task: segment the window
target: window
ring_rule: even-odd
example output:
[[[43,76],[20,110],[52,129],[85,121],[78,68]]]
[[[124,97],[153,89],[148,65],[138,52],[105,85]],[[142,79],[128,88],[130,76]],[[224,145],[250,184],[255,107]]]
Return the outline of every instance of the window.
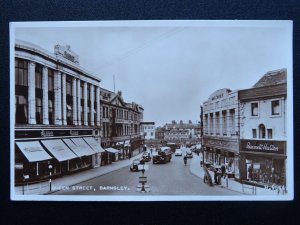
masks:
[[[16,95],[16,119],[15,117],[16,124],[26,124],[28,122],[27,107],[27,98],[23,96],[20,96]]]
[[[272,129],[267,129],[268,137],[268,139],[272,139]]]
[[[273,100],[275,101],[271,101],[272,113],[272,115],[280,115],[280,101],[278,100]]]
[[[256,129],[252,129],[252,134],[253,138],[257,138],[257,130]]]
[[[28,86],[28,62],[24,60],[16,59],[15,62],[15,84],[18,85],[24,86]]]
[[[265,139],[266,137],[265,126],[262,124],[260,124],[259,127],[259,138],[261,139]]]
[[[49,98],[48,106],[49,120],[49,124],[54,124],[54,113],[53,100],[50,100]]]
[[[258,116],[258,104],[256,101],[255,103],[251,103],[251,116]]]
[[[72,88],[71,79],[69,78],[67,78],[66,83],[66,94],[70,96],[72,95]]]
[[[42,124],[42,118],[43,120],[42,113],[42,99],[40,98],[36,98],[36,123],[38,124]]]
[[[36,66],[35,75],[35,87],[39,89],[42,89],[42,66],[37,64]]]
[[[53,93],[54,89],[54,74],[53,70],[50,70],[49,68],[48,73],[48,91],[52,91]]]

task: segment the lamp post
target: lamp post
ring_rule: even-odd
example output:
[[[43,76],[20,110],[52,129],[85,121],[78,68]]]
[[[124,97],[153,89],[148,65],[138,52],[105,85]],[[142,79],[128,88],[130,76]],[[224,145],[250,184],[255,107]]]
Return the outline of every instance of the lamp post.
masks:
[[[51,179],[52,171],[51,172],[52,168],[52,165],[50,164],[48,165],[49,171],[49,181],[50,189],[50,193],[52,190],[52,186],[51,181],[52,183]]]

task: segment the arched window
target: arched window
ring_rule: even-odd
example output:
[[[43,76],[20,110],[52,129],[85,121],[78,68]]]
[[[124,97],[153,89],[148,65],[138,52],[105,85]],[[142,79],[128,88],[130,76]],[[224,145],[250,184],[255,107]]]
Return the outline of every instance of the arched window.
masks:
[[[260,124],[259,127],[259,138],[261,139],[265,139],[266,135],[266,132],[264,124]]]

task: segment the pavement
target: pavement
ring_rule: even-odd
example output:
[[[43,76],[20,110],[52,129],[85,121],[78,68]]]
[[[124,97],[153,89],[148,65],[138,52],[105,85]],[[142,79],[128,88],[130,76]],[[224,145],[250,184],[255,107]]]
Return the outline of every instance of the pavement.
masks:
[[[284,194],[283,190],[277,190],[279,189],[273,190],[269,189],[255,186],[248,184],[243,184],[237,181],[233,178],[221,178],[221,184],[219,185],[214,184],[212,185],[217,186],[220,188],[224,188],[241,193],[241,194],[250,195],[259,195],[263,196],[268,195],[282,195]],[[193,157],[190,162],[190,169],[191,173],[197,176],[203,180],[204,178],[205,173],[204,168],[200,166],[200,162],[202,159],[202,155],[200,154],[199,156],[195,154],[194,153]],[[214,172],[209,170],[209,172],[212,178],[212,181],[214,181]]]
[[[20,195],[38,195],[49,194],[54,192],[68,187],[94,178],[117,170],[121,169],[130,165],[134,159],[141,157],[142,153],[141,153],[129,159],[121,160],[108,165],[102,166],[73,174],[54,179],[51,180],[51,192],[50,189],[50,181],[28,185],[20,186],[15,187],[15,195]],[[269,189],[242,184],[232,178],[222,178],[221,185],[214,185],[220,188],[225,188],[234,191],[238,192],[245,195],[283,195],[283,192],[276,190],[271,190]],[[200,159],[201,161],[203,156],[194,154],[192,159],[187,159],[190,161],[188,164],[190,168],[190,172],[196,176],[203,180],[205,173],[203,167],[200,166]],[[213,172],[209,171],[213,179]]]

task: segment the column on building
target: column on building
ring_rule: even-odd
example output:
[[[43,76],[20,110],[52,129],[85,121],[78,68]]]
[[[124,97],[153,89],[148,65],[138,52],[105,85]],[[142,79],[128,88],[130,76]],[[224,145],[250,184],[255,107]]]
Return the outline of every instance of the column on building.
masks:
[[[90,112],[90,120],[91,126],[94,126],[94,85],[91,84],[90,89],[90,99],[91,103]]]
[[[215,133],[215,118],[214,113],[211,113],[211,128],[210,126],[212,135],[216,134]]]
[[[226,119],[227,127],[226,125],[227,129],[227,136],[231,136],[231,132],[230,117],[230,110],[228,110],[230,109],[226,110]]]
[[[62,125],[62,107],[61,90],[61,72],[59,71],[55,71],[54,77],[54,81],[55,99],[55,124],[58,125]]]
[[[206,122],[207,126],[207,134],[210,135],[210,114],[208,113],[206,118],[207,124]]]
[[[237,109],[234,109],[234,132],[236,136],[237,134],[237,133],[239,130],[239,124],[238,121],[239,120],[238,116],[239,118],[238,111]]]
[[[100,123],[100,112],[101,114],[100,109],[100,87],[96,86],[96,119],[97,117],[96,125],[98,126],[102,125]]]
[[[78,125],[77,120],[78,111],[77,106],[77,81],[75,77],[72,80],[72,90],[73,98],[72,96],[73,100],[72,113],[73,121],[73,125]]]
[[[84,87],[83,93],[84,91],[84,108],[83,106],[84,114],[84,125],[86,125],[87,127],[88,123],[88,113],[87,115],[88,111],[87,113],[88,108],[87,103],[87,82],[84,82],[84,86],[83,89]]]
[[[63,73],[62,76],[62,114],[63,118],[62,119],[63,125],[67,125],[67,114],[66,99],[66,74]]]
[[[36,105],[35,86],[35,64],[34,62],[30,62],[29,65],[28,85],[29,88],[28,89],[28,123],[31,124],[36,124]]]
[[[43,115],[43,124],[48,125],[49,123],[49,118],[48,95],[48,69],[47,67],[43,67],[42,74],[42,79],[43,97]]]
[[[81,82],[79,78],[77,81],[77,119],[78,125],[81,125],[81,90],[80,86]]]
[[[219,113],[219,131],[221,136],[223,136],[223,118],[222,109]]]

